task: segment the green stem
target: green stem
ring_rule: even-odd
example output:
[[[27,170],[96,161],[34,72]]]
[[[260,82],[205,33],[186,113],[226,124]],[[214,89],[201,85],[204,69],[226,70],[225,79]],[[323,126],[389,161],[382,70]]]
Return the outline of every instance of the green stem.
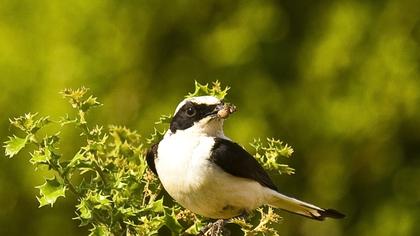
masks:
[[[107,182],[106,177],[104,173],[100,167],[97,162],[97,160],[94,160],[95,168],[95,169],[98,173],[102,180],[105,186],[107,186]]]

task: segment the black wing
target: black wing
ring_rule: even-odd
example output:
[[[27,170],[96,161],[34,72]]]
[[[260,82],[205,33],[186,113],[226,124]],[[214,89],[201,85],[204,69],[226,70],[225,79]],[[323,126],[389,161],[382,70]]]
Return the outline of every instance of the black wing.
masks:
[[[156,170],[155,163],[155,158],[157,158],[157,154],[159,142],[155,144],[154,143],[148,151],[146,155],[146,160],[149,167],[152,171],[154,174],[158,175]]]
[[[269,176],[255,158],[251,155],[238,144],[228,140],[220,138],[215,138],[215,143],[212,149],[210,160],[215,163],[225,171],[235,176],[254,180],[264,186],[277,191],[277,187],[273,183]]]

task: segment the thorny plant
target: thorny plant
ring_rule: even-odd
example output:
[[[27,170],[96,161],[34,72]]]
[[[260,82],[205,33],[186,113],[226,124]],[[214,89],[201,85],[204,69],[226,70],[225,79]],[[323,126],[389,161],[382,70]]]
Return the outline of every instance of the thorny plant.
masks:
[[[138,132],[124,127],[111,125],[106,128],[88,123],[87,115],[90,110],[102,105],[95,96],[87,96],[87,89],[82,87],[78,89],[65,89],[62,94],[75,110],[75,114],[67,115],[56,121],[47,116],[30,113],[10,120],[11,124],[19,130],[19,135],[12,135],[4,144],[6,157],[13,158],[27,146],[33,146],[29,149],[30,162],[38,169],[46,169],[55,177],[45,179],[45,183],[37,187],[39,191],[38,201],[41,207],[48,205],[52,207],[59,197],[64,197],[69,194],[75,195],[77,199],[75,206],[76,219],[80,221],[80,225],[90,227],[90,235],[153,235],[170,231],[172,235],[191,235],[198,234],[203,226],[211,221],[182,208],[166,195],[159,181],[146,166],[145,153],[150,144],[160,140],[171,119],[171,115],[163,115],[155,124],[154,132],[146,140],[142,139]],[[294,170],[286,165],[277,163],[281,157],[290,157],[293,151],[291,147],[276,139],[268,139],[265,143],[256,138],[251,145],[255,150],[255,156],[266,169],[292,175]],[[234,218],[229,223],[238,225],[245,235],[277,235],[274,225],[280,222],[280,217],[267,205],[255,211],[246,218]],[[70,126],[80,131],[83,146],[78,149],[73,156],[65,157],[60,151],[59,146],[62,136],[60,132],[47,134],[38,132],[49,124],[61,131],[65,126]],[[195,91],[186,97],[209,95],[224,99],[230,87],[222,88],[217,80],[211,87],[195,82]]]

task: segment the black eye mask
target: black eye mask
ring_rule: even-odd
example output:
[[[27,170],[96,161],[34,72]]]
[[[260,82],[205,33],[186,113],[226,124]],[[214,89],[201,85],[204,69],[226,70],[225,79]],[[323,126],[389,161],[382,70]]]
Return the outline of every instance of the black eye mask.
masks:
[[[215,114],[215,109],[217,105],[198,104],[191,102],[187,102],[185,105],[180,108],[173,118],[170,125],[170,129],[172,133],[174,133],[178,130],[184,130],[193,126],[195,122],[197,122],[202,119],[210,115]]]

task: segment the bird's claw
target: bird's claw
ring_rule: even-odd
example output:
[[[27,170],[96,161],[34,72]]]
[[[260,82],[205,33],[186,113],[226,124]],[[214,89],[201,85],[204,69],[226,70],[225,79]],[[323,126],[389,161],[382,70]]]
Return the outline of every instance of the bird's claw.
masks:
[[[229,221],[222,219],[220,219],[215,222],[211,223],[210,223],[203,227],[200,231],[199,236],[218,236],[229,235],[229,231],[224,228],[225,224]]]

